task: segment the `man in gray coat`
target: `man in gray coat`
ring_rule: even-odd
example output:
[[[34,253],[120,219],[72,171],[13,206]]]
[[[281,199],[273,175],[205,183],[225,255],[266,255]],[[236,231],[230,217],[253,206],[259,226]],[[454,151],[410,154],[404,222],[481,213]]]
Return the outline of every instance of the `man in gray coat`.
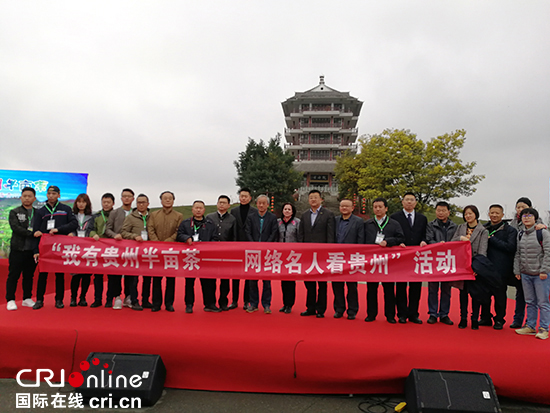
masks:
[[[352,214],[353,210],[353,202],[347,198],[340,201],[339,208],[341,215],[335,218],[336,242],[348,244],[364,244],[364,221],[357,216]],[[357,282],[345,282],[347,289],[347,317],[350,321],[355,319],[359,308]],[[346,302],[344,296],[344,282],[333,281],[332,286],[334,297],[334,309],[335,311],[334,318],[342,318],[346,308]]]

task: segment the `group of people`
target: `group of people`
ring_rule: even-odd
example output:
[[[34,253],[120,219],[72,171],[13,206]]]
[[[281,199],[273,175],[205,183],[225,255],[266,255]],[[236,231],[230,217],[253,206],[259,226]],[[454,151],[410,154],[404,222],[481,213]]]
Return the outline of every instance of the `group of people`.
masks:
[[[366,221],[353,214],[354,202],[346,198],[340,201],[338,216],[324,206],[321,193],[315,189],[308,193],[309,209],[298,219],[293,203],[284,203],[279,219],[269,209],[269,197],[258,195],[253,208],[251,191],[243,187],[239,192],[239,205],[230,210],[230,198],[225,195],[218,196],[217,211],[205,216],[205,202],[195,201],[192,207],[192,217],[184,220],[182,214],[173,209],[175,197],[169,190],[160,194],[162,208],[153,212],[149,211],[149,198],[143,194],[136,196],[130,188],[123,189],[121,195],[122,206],[114,210],[115,198],[108,192],[101,197],[102,209],[93,215],[89,197],[85,193],[78,196],[72,208],[59,202],[60,188],[51,185],[47,192],[47,202],[41,209],[34,209],[35,190],[31,187],[22,189],[21,206],[10,211],[9,221],[12,231],[6,299],[8,310],[16,310],[15,294],[19,278],[23,274],[23,305],[37,310],[43,307],[48,273],[39,273],[36,302],[32,300],[33,275],[39,258],[39,239],[45,233],[84,237],[187,243],[221,241],[376,244],[383,248],[418,246],[442,242],[462,241],[471,243],[475,281],[428,282],[428,323],[454,324],[449,316],[452,286],[460,289],[460,328],[467,328],[469,303],[471,298],[471,329],[488,326],[501,331],[505,323],[508,284],[516,287],[516,305],[511,326],[519,334],[547,339],[550,319],[550,235],[527,197],[516,202],[516,215],[510,223],[504,221],[504,208],[497,204],[489,206],[489,221],[482,226],[478,208],[472,204],[463,209],[464,224],[457,225],[450,219],[451,207],[446,201],[438,202],[435,209],[436,217],[432,222],[416,210],[417,200],[414,193],[408,192],[402,198],[403,209],[389,216],[387,199],[377,198],[372,201],[373,217]],[[160,311],[163,303],[166,311],[174,312],[175,277],[167,277],[163,292],[161,276],[142,277],[141,304],[138,295],[138,276],[108,275],[105,306],[120,310],[125,306],[138,311],[149,308],[154,312]],[[389,323],[422,323],[419,312],[422,287],[420,282],[382,282],[384,301],[384,316]],[[204,311],[211,312],[229,311],[238,307],[241,283],[239,279],[221,279],[217,294],[217,279],[200,279]],[[334,318],[355,319],[359,311],[358,282],[332,282]],[[250,313],[258,311],[260,302],[265,314],[271,314],[271,281],[263,279],[261,296],[258,280],[247,280],[243,287],[244,310]],[[306,281],[306,310],[299,315],[323,318],[327,309],[327,282]],[[87,306],[86,297],[93,274],[72,274],[70,306]],[[366,322],[373,322],[378,314],[378,282],[367,282],[367,303]],[[290,314],[296,300],[296,281],[281,281],[283,304],[279,312]],[[93,277],[94,296],[91,308],[103,306],[104,275],[96,273]],[[195,278],[185,278],[185,313],[192,313],[195,301]],[[55,308],[64,308],[64,273],[56,273]]]

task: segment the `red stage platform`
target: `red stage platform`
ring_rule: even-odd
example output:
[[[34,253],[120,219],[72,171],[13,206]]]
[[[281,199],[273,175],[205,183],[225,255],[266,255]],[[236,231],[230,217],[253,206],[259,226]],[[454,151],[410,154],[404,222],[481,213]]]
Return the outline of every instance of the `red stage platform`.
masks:
[[[365,324],[365,285],[360,285],[360,311],[357,320],[334,319],[330,307],[324,319],[298,316],[304,310],[305,290],[302,283],[298,283],[297,304],[289,316],[276,311],[282,305],[279,282],[273,282],[273,314],[267,316],[260,311],[249,315],[241,308],[217,314],[203,312],[199,283],[196,290],[198,299],[194,314],[184,314],[183,279],[177,281],[176,313],[143,311],[79,308],[55,309],[53,295],[46,296],[44,309],[37,311],[24,307],[8,313],[5,301],[0,306],[0,378],[14,378],[20,369],[48,368],[53,370],[78,371],[79,362],[86,359],[89,352],[129,352],[161,355],[167,369],[166,387],[220,391],[284,393],[351,394],[403,393],[405,379],[412,368],[474,371],[488,373],[494,382],[498,395],[540,403],[550,404],[548,381],[550,369],[550,343],[530,336],[520,336],[506,326],[501,332],[482,326],[478,331],[458,329],[458,294],[453,295],[451,317],[455,322],[454,326],[441,325],[388,324],[382,314],[375,322]],[[427,320],[427,289],[423,289],[421,318]],[[0,282],[5,283],[6,267],[0,269]],[[510,300],[508,314],[513,313],[514,301]],[[87,302],[92,302],[93,290],[91,286]],[[69,303],[69,294],[67,290],[65,304]],[[333,296],[329,290],[329,304]],[[18,288],[18,306],[21,299]]]

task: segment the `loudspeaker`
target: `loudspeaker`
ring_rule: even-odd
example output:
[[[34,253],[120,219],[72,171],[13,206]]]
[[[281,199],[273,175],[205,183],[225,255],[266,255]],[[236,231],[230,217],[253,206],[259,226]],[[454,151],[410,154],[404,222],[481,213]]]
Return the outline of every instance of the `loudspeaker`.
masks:
[[[151,406],[155,404],[162,394],[166,375],[166,369],[160,355],[91,352],[88,356],[86,362],[81,362],[82,375],[84,380],[82,385],[74,390],[81,393],[84,399],[94,403],[98,407],[97,399],[108,398],[106,402],[112,406],[100,406],[114,408],[113,403],[119,405],[115,407],[124,407],[123,403],[129,407],[129,402],[135,403],[138,397],[142,406]]]
[[[406,380],[405,391],[408,413],[430,413],[443,412],[468,413],[489,413],[502,412],[500,407],[491,378],[488,374],[472,372],[435,370],[413,369]]]

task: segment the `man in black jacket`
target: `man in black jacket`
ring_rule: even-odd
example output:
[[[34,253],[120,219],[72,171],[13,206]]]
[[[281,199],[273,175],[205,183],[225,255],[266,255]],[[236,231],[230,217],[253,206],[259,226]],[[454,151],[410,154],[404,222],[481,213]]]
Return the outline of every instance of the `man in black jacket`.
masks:
[[[180,242],[184,242],[191,246],[195,242],[201,242],[218,241],[217,229],[214,223],[210,220],[204,217],[205,209],[205,205],[203,201],[198,200],[193,202],[192,211],[193,217],[182,221],[178,229],[176,241]],[[222,311],[216,306],[216,299],[215,295],[216,285],[216,279],[210,278],[200,278],[205,312],[218,312]],[[192,313],[195,297],[194,290],[195,278],[189,278],[185,277],[185,295],[186,313]]]
[[[235,241],[246,242],[247,238],[245,230],[248,215],[253,214],[257,212],[256,208],[252,207],[250,203],[252,199],[250,189],[246,188],[241,188],[239,191],[239,197],[240,205],[232,209],[231,213],[236,219],[236,225],[237,237]],[[227,308],[232,309],[239,307],[238,306],[240,283],[240,279],[232,279],[232,304]],[[249,281],[245,279],[243,293],[244,304],[243,309],[246,310],[249,304]]]
[[[217,235],[220,241],[236,241],[237,233],[237,222],[235,216],[228,212],[230,205],[230,200],[228,196],[224,195],[219,195],[217,203],[217,211],[207,215],[207,219],[211,220],[216,225],[217,231]],[[218,301],[219,306],[222,311],[227,311],[231,308],[228,307],[229,279],[220,279],[220,293]]]
[[[365,244],[377,244],[384,248],[397,246],[404,242],[404,237],[402,229],[399,223],[387,216],[388,205],[386,198],[376,198],[373,202],[372,206],[375,217],[368,220],[365,224]],[[384,296],[384,311],[387,321],[392,324],[396,324],[395,317],[395,282],[383,282]],[[378,290],[379,282],[367,282],[367,313],[366,322],[371,322],[375,320],[378,313]]]
[[[364,244],[364,221],[360,218],[352,214],[353,210],[353,202],[348,199],[342,199],[339,207],[341,215],[335,218],[336,242],[347,244]],[[355,320],[359,307],[357,282],[346,282],[347,290],[347,318],[351,320]],[[335,311],[334,318],[342,318],[346,308],[346,301],[344,297],[344,282],[333,281],[332,286],[334,297],[334,309]]]
[[[34,237],[41,237],[43,233],[67,235],[74,231],[78,228],[78,222],[69,206],[59,203],[60,189],[56,186],[49,186],[47,193],[47,203],[37,211],[33,224]],[[32,309],[41,309],[43,306],[44,295],[46,290],[48,272],[40,272],[37,287],[37,300]],[[60,309],[64,307],[63,300],[65,287],[64,286],[64,273],[55,273],[56,281],[55,307]],[[40,250],[38,244],[35,250],[37,256]]]
[[[11,210],[9,214],[9,223],[12,231],[12,235],[10,243],[9,266],[9,271],[6,286],[6,290],[7,310],[17,310],[17,306],[15,300],[15,295],[19,277],[23,274],[22,284],[23,290],[23,299],[22,306],[27,307],[33,307],[35,303],[32,299],[33,278],[36,264],[33,254],[36,247],[37,241],[34,237],[32,222],[36,211],[33,204],[36,199],[34,189],[30,187],[26,187],[22,189],[21,198],[22,205]]]
[[[278,231],[277,219],[275,215],[268,211],[269,199],[266,195],[259,195],[256,200],[256,205],[258,209],[257,213],[249,215],[247,219],[246,228],[247,238],[249,242],[273,242],[277,241]],[[258,310],[259,300],[259,293],[258,280],[249,280],[250,302],[247,312],[251,313]],[[271,303],[272,293],[270,280],[262,280],[262,294],[261,301],[264,308],[264,313],[271,314]]]
[[[320,191],[316,190],[310,190],[308,197],[310,208],[311,209],[303,213],[298,231],[298,242],[319,243],[334,243],[335,239],[334,222],[334,215],[330,210],[326,209],[321,206],[323,200]],[[324,318],[324,314],[327,306],[327,282],[305,281],[305,285],[307,290],[306,307],[306,311],[302,312],[300,316],[312,316],[316,315],[317,318]]]
[[[489,209],[489,214],[490,222],[484,225],[489,234],[487,257],[493,264],[496,271],[500,278],[501,284],[494,296],[494,307],[495,311],[494,324],[494,329],[501,330],[505,324],[505,320],[507,300],[507,285],[509,280],[514,277],[513,264],[517,246],[517,230],[512,227],[507,223],[503,221],[504,213],[503,206],[496,204],[492,204]],[[481,311],[481,319],[479,325],[492,326],[492,317],[490,305],[482,304]],[[517,326],[518,329],[523,326]]]
[[[426,236],[427,218],[414,210],[417,203],[416,195],[411,192],[406,192],[402,200],[403,210],[392,214],[391,218],[399,222],[402,228],[405,239],[403,246],[426,246]],[[396,293],[397,315],[400,323],[406,323],[407,319],[416,324],[422,324],[418,312],[422,286],[422,282],[398,282],[396,285]],[[409,287],[407,300],[407,283]]]
[[[432,281],[428,283],[428,301],[429,317],[427,321],[430,324],[435,324],[439,318],[440,322],[447,325],[452,325],[454,324],[448,315],[450,310],[451,292],[451,282],[444,282]],[[426,234],[426,243],[432,244],[451,241],[452,238],[457,229],[457,225],[449,219],[450,215],[450,206],[446,201],[441,201],[436,204],[435,214],[436,212],[436,219],[427,225]],[[439,292],[441,297],[439,298]]]

